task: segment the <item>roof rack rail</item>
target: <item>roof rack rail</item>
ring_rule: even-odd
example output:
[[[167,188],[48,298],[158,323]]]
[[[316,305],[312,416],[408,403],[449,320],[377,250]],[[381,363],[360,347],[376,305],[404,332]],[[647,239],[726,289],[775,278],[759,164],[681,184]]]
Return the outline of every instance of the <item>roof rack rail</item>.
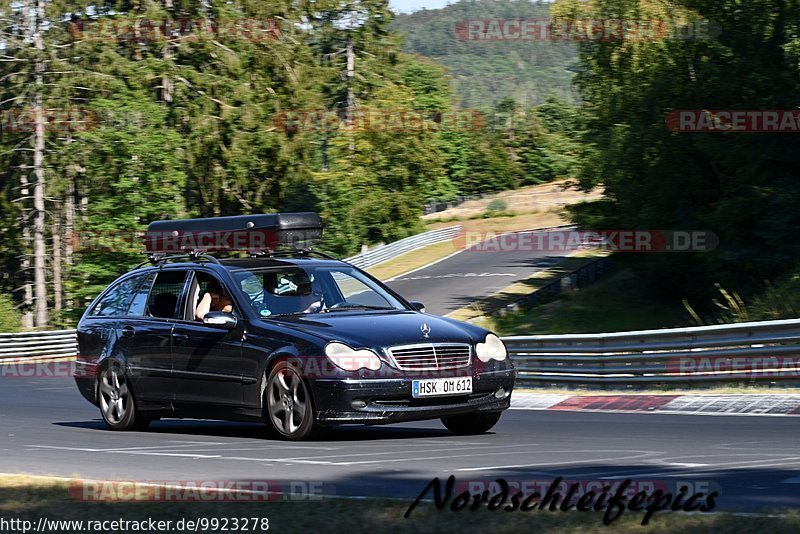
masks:
[[[188,258],[194,262],[201,262],[205,260],[212,263],[221,264],[219,260],[210,254],[195,252],[190,252],[183,254],[169,255],[149,254],[147,260],[137,265],[134,269],[138,269],[148,264],[156,266],[160,266],[171,260]]]
[[[294,248],[292,249],[276,250],[252,253],[250,256],[254,258],[266,257],[271,258],[275,257],[298,256],[308,256],[315,255],[325,259],[340,261],[339,259],[325,253],[307,248]]]

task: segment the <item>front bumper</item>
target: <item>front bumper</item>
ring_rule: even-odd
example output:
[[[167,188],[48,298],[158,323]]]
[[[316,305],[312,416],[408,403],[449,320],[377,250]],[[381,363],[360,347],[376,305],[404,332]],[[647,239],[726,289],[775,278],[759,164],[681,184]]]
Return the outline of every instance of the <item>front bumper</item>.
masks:
[[[412,381],[416,378],[336,379],[317,379],[310,382],[317,409],[317,421],[323,425],[346,424],[383,424],[424,420],[474,413],[503,411],[509,407],[516,373],[511,369],[481,373],[473,376],[473,393],[469,395],[421,398],[417,399],[412,398]],[[501,388],[505,391],[504,397],[498,398],[494,394]],[[363,401],[364,407],[353,407],[355,401]]]

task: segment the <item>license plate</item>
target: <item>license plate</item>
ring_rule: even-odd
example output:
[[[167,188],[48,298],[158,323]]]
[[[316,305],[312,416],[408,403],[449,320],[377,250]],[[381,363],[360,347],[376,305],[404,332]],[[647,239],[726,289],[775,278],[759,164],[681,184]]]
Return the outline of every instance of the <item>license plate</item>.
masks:
[[[442,378],[438,379],[412,380],[412,398],[454,395],[472,394],[472,377],[466,377],[464,378]]]

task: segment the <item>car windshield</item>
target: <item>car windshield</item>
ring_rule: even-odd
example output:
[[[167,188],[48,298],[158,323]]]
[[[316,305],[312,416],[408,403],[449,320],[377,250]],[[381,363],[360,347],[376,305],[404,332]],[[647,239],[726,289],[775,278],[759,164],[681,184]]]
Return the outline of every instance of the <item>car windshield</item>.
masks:
[[[340,266],[294,266],[247,270],[232,273],[234,278],[257,315],[264,318],[278,316],[310,314],[337,313],[370,310],[407,310],[406,306],[375,282],[352,267]]]

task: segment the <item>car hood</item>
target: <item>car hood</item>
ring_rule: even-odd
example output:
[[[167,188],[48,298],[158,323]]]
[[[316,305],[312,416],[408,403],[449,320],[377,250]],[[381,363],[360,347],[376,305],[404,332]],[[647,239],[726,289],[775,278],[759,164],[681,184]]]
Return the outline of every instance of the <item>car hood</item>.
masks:
[[[285,327],[318,337],[328,341],[338,341],[355,348],[369,348],[377,350],[387,347],[412,344],[449,342],[470,343],[482,342],[488,331],[475,326],[442,317],[411,311],[394,311],[390,312],[339,312],[305,315],[270,319]]]

